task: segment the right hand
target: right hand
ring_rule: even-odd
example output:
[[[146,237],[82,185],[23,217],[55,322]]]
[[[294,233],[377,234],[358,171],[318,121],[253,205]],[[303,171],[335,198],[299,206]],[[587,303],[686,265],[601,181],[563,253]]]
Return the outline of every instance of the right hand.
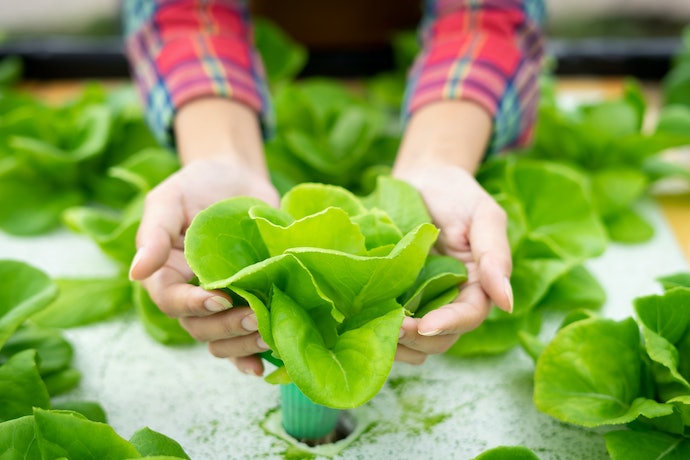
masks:
[[[193,161],[161,183],[147,195],[142,219],[136,238],[138,250],[130,270],[130,278],[140,281],[158,307],[170,317],[179,318],[180,324],[197,340],[208,342],[210,351],[214,356],[231,359],[242,372],[257,375],[263,374],[263,365],[256,353],[267,350],[265,344],[258,334],[256,317],[248,306],[233,306],[228,295],[220,291],[208,291],[188,283],[195,276],[186,262],[183,252],[184,234],[196,214],[217,201],[230,197],[242,195],[258,198],[274,206],[279,204],[279,195],[265,174],[257,172],[241,161],[222,157],[212,157]]]

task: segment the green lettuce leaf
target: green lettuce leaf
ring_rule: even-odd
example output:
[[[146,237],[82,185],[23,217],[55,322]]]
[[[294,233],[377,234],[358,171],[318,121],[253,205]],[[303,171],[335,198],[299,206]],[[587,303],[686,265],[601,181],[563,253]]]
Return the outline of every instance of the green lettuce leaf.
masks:
[[[538,359],[535,374],[534,402],[539,410],[565,422],[591,427],[629,423],[642,415],[649,418],[659,417],[672,413],[672,407],[641,396],[641,368],[639,331],[636,322],[631,318],[618,322],[605,319],[593,318],[575,322],[561,329],[547,346]]]

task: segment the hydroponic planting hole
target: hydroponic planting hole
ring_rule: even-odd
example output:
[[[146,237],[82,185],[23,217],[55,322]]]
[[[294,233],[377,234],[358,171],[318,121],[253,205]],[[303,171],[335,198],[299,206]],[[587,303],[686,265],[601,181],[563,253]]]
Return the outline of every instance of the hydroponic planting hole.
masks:
[[[316,439],[297,439],[298,442],[301,442],[311,447],[327,444],[335,443],[346,438],[352,434],[355,430],[356,423],[353,417],[347,412],[341,412],[339,416],[337,424],[334,430],[324,437]]]

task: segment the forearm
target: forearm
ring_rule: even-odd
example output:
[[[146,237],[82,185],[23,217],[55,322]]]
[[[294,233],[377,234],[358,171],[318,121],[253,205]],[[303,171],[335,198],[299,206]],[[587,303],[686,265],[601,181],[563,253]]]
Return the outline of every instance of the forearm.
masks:
[[[484,153],[488,154],[523,145],[529,141],[535,117],[538,97],[537,80],[540,70],[543,42],[541,27],[544,11],[544,0],[426,0],[425,18],[421,26],[422,48],[409,75],[403,115],[407,120],[423,107],[441,100],[467,100],[478,104],[491,113],[493,133]]]
[[[268,92],[259,55],[252,43],[252,34],[246,2],[239,0],[129,0],[124,3],[125,48],[134,79],[146,109],[147,120],[156,138],[167,146],[176,147],[172,127],[178,110],[188,103],[207,97],[225,97],[244,104],[261,116],[262,128],[268,134],[272,130]]]
[[[415,112],[408,122],[392,174],[403,178],[428,165],[457,166],[473,174],[481,163],[491,134],[492,126],[491,114],[483,107],[471,101],[463,100],[437,101],[426,105]]]
[[[180,161],[185,165],[201,159],[224,159],[240,162],[261,175],[268,176],[263,150],[261,131],[257,113],[248,106],[229,99],[218,97],[206,97],[193,100],[185,104],[177,111],[174,121],[175,138]]]

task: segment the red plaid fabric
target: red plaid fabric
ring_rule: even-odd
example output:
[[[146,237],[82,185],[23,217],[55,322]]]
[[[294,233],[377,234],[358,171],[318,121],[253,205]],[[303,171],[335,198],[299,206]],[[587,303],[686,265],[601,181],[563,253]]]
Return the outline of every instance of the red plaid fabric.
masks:
[[[538,94],[537,84],[543,49],[543,40],[540,27],[544,16],[543,0],[427,0],[420,30],[422,50],[409,74],[403,112],[404,120],[421,107],[438,100],[465,99],[474,101],[486,108],[494,118],[494,130],[489,151],[496,151],[523,144],[529,139],[534,121]],[[188,101],[201,96],[217,95],[232,98],[249,106],[260,113],[266,133],[271,131],[273,120],[261,59],[254,48],[246,2],[238,0],[126,0],[124,4],[126,47],[134,77],[145,103],[149,124],[161,142],[172,144],[171,127],[175,110]]]
[[[420,30],[422,49],[409,75],[403,113],[406,119],[419,108],[434,101],[458,99],[471,100],[481,105],[494,116],[494,128],[489,151],[494,152],[524,144],[529,140],[535,120],[538,97],[538,82],[543,51],[543,39],[540,28],[546,10],[541,0],[428,0]]]

